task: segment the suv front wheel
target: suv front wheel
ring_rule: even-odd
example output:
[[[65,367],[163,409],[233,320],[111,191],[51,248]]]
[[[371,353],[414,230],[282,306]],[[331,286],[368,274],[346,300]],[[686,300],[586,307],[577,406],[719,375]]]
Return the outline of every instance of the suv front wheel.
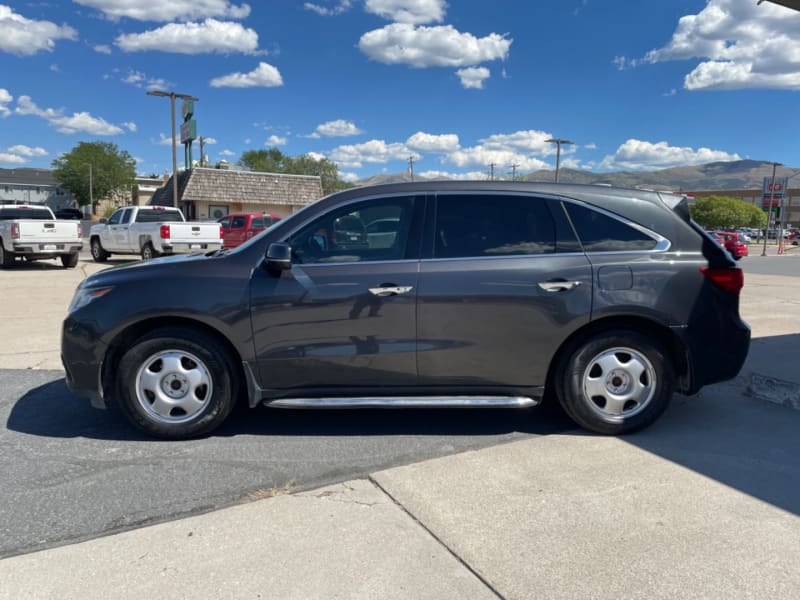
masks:
[[[119,364],[118,389],[122,411],[133,424],[151,434],[165,439],[184,439],[205,434],[219,426],[232,410],[237,394],[233,362],[225,348],[214,338],[192,328],[172,327],[157,330],[139,339],[123,356]]]
[[[566,357],[556,378],[557,394],[566,413],[579,425],[593,432],[615,435],[629,433],[646,427],[655,421],[666,409],[674,390],[674,370],[671,359],[660,344],[633,331],[617,330],[599,333],[583,341]]]

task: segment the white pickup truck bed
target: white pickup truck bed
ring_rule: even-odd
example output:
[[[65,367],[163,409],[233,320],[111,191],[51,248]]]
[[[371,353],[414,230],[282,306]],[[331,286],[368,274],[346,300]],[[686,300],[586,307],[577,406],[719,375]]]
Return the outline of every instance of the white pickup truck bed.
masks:
[[[60,257],[64,267],[73,267],[77,265],[79,252],[83,246],[81,222],[77,221],[56,220],[51,210],[45,206],[11,205],[0,205],[0,266],[12,267],[18,257],[30,261]]]
[[[91,228],[90,239],[92,255],[95,261],[104,262],[111,254],[139,254],[144,259],[150,259],[165,254],[171,254],[214,251],[222,247],[221,229],[219,223],[186,222],[180,210],[173,207],[133,206],[119,209],[113,213],[109,219]]]

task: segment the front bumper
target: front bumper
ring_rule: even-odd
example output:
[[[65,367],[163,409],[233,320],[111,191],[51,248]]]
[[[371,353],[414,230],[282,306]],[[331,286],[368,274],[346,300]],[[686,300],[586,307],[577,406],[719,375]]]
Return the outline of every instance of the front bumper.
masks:
[[[65,370],[67,387],[76,395],[89,398],[93,407],[103,409],[107,407],[102,378],[103,368],[103,361],[107,348],[93,333],[89,328],[67,316],[62,326],[61,360]]]

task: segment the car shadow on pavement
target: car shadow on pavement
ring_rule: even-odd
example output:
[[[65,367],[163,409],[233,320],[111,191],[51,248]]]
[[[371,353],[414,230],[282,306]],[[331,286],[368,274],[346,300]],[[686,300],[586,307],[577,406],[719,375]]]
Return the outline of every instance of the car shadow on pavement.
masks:
[[[690,398],[676,395],[669,410],[657,423],[642,432],[623,437],[626,442],[741,492],[800,516],[800,410],[748,395],[747,390],[752,373],[796,381],[795,395],[800,396],[800,375],[795,374],[796,349],[800,347],[800,334],[757,338],[750,348],[750,354],[739,377],[734,380],[704,388],[698,395]]]
[[[270,436],[374,436],[401,435],[491,435],[514,433],[544,435],[575,429],[574,425],[555,403],[547,403],[533,409],[473,409],[455,410],[433,409],[383,410],[302,410],[237,407],[222,426],[209,437],[231,437],[241,435]],[[84,437],[94,439],[133,441],[159,441],[136,430],[113,405],[107,410],[93,410],[88,400],[74,396],[68,389],[64,379],[58,379],[30,390],[15,403],[8,418],[7,426],[9,430],[38,436],[60,438]]]

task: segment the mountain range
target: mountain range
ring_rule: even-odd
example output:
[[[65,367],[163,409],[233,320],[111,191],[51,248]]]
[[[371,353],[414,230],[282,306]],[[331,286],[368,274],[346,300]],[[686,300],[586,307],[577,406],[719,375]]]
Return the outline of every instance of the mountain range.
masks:
[[[621,187],[640,188],[689,192],[694,191],[761,189],[764,177],[772,177],[773,162],[750,160],[740,160],[727,162],[715,162],[692,166],[675,167],[652,171],[625,171],[601,173],[563,168],[559,170],[559,181],[563,183],[608,184]],[[411,173],[379,174],[359,181],[355,185],[366,185],[411,181]],[[539,170],[534,172],[518,176],[518,180],[531,181],[554,181],[554,170]],[[799,176],[800,170],[781,166],[776,168],[776,178]],[[788,186],[800,188],[800,176]],[[415,174],[415,180],[426,180]],[[436,178],[442,180],[447,178]]]

